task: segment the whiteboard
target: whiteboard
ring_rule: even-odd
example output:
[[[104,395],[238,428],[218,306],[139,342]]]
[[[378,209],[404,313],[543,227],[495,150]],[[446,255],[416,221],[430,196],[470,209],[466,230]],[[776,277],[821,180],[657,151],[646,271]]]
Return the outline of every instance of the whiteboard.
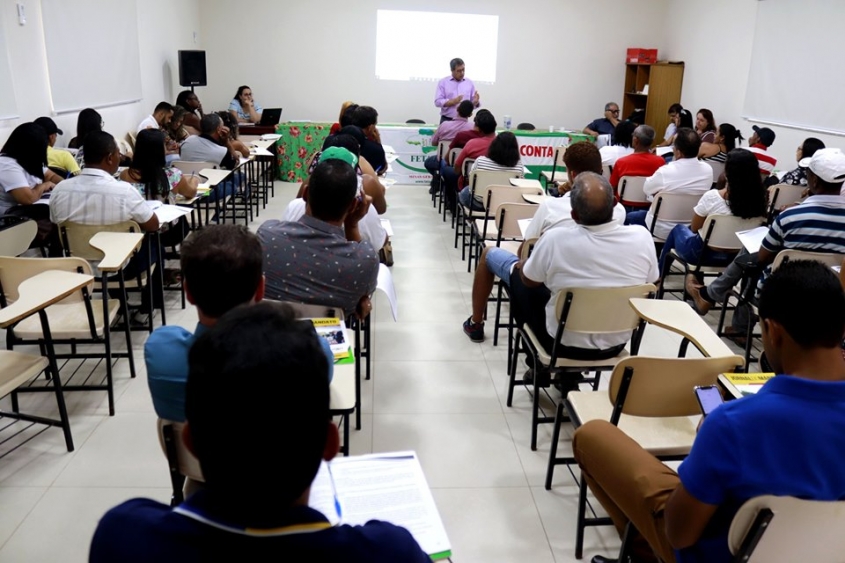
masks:
[[[9,53],[6,42],[3,17],[2,13],[0,13],[0,119],[9,119],[18,117],[16,101],[13,84],[9,57]]]
[[[97,108],[138,101],[142,98],[136,0],[107,1],[97,0],[41,0],[42,18],[53,108],[56,113],[74,112],[89,107]]]
[[[843,53],[845,49],[845,34],[842,29],[845,18],[845,3],[838,0],[767,0],[758,4],[756,26],[743,117],[753,121],[798,128],[825,133],[845,135],[845,113],[842,106],[842,97],[845,90],[845,75],[842,71]],[[729,42],[724,56],[717,56],[722,64],[731,64]]]

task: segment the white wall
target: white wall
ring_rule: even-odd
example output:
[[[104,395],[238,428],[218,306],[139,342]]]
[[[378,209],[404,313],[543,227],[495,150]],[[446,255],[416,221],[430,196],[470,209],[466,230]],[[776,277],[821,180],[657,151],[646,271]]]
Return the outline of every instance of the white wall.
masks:
[[[729,122],[738,127],[746,138],[752,133],[752,123],[742,118],[748,72],[750,67],[757,12],[758,0],[709,0],[705,2],[682,0],[674,0],[669,7],[668,16],[669,25],[666,30],[666,55],[673,59],[684,60],[686,64],[681,104],[694,112],[704,106],[712,110],[717,122]],[[795,149],[809,136],[820,138],[828,146],[845,148],[844,137],[820,134],[802,130],[771,126],[777,138],[770,150],[778,160],[777,168],[782,170],[795,168]],[[837,38],[831,38],[832,45],[838,45]],[[796,78],[800,79],[800,73],[784,79]],[[783,30],[771,30],[775,33],[787,32]],[[802,72],[814,72],[811,68]]]
[[[120,138],[131,129],[162,100],[173,102],[179,90],[177,49],[202,48],[200,42],[194,45],[192,31],[199,31],[200,0],[137,0],[141,78],[143,100],[139,103],[99,110],[104,119],[106,130]],[[0,121],[0,145],[4,142],[12,130],[19,124],[51,113],[50,93],[39,0],[0,0],[18,111],[19,119]],[[65,134],[57,144],[64,146],[75,134],[76,114],[53,117]],[[23,26],[17,24],[16,1],[22,1],[26,8],[27,23]],[[136,22],[115,22],[103,21],[102,25],[136,25]],[[80,38],[80,40],[96,40],[93,38]]]
[[[478,87],[483,105],[498,117],[510,114],[515,122],[529,121],[540,127],[552,125],[579,129],[601,114],[606,101],[622,101],[625,49],[630,46],[661,48],[664,24],[669,0],[651,0],[636,3],[636,8],[620,9],[631,4],[610,0],[544,0],[514,1],[429,0],[423,3],[398,0],[325,0],[319,3],[255,0],[249,4],[249,41],[233,42],[234,31],[244,33],[244,18],[233,18],[239,12],[226,0],[205,0],[201,16],[210,86],[200,92],[204,108],[225,109],[239,85],[248,84],[263,107],[284,107],[283,119],[336,120],[341,103],[348,99],[377,108],[381,122],[402,122],[410,118],[421,118],[430,122],[438,120],[439,110],[433,106],[435,83],[384,81],[375,80],[376,9],[422,9],[432,11],[494,14],[500,17],[498,73],[496,85]],[[408,37],[424,51],[426,43],[438,40],[436,28],[426,37]],[[467,76],[472,79],[472,60],[466,60]],[[448,60],[443,60],[443,76],[449,73]]]

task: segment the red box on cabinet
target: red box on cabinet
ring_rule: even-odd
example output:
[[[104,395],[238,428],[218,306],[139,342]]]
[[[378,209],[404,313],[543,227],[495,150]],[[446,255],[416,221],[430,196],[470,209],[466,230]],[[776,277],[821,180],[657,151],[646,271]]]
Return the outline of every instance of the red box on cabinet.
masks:
[[[633,64],[652,64],[657,62],[657,49],[629,48],[628,47],[626,57],[626,62]]]

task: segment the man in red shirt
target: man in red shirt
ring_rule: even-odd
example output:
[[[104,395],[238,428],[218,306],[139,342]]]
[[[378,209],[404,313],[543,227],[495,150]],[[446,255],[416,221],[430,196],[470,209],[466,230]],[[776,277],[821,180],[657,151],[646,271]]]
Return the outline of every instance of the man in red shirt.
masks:
[[[640,125],[634,130],[632,144],[635,153],[618,159],[613,167],[610,179],[611,186],[616,190],[620,180],[623,176],[632,176],[649,177],[653,175],[656,170],[665,164],[665,160],[661,157],[651,153],[650,149],[654,141],[655,135],[654,129],[647,125]]]
[[[749,150],[754,153],[758,161],[760,171],[765,180],[772,172],[778,160],[766,151],[775,142],[775,133],[771,128],[755,126],[752,127],[754,132],[749,139]]]

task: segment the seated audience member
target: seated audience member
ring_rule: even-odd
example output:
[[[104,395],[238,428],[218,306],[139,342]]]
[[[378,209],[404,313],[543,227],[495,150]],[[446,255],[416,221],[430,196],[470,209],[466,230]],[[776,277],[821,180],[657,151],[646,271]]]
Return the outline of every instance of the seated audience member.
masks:
[[[196,339],[213,327],[224,314],[239,305],[260,302],[264,293],[264,280],[262,270],[262,248],[257,236],[241,225],[208,225],[185,241],[181,249],[181,270],[187,300],[197,308],[198,322],[193,333],[177,325],[162,326],[154,330],[145,343],[144,352],[148,382],[155,410],[159,418],[179,422],[185,421],[185,387],[188,376],[188,353]]]
[[[479,110],[475,117],[475,125],[481,135],[468,141],[459,154],[455,161],[454,166],[449,166],[444,162],[441,166],[441,175],[445,184],[445,193],[450,209],[454,209],[457,193],[463,186],[463,178],[462,173],[463,163],[467,158],[474,159],[486,155],[490,145],[496,136],[496,129],[497,123],[492,113],[486,110]]]
[[[359,127],[352,125],[344,125],[336,135],[344,135],[352,137],[358,144],[358,152],[360,148],[366,142],[366,138],[363,132]],[[358,171],[359,175],[368,175],[378,182],[377,175],[372,165],[360,154],[358,154]],[[386,211],[386,203],[379,201],[377,194],[371,193],[367,190],[368,195],[374,197],[374,204],[381,215]],[[332,146],[345,146],[334,141],[334,136],[329,136],[324,143],[322,149],[323,150]],[[370,184],[368,181],[365,185],[365,190]],[[309,174],[311,166],[314,165],[313,160],[309,168]],[[383,187],[379,181],[379,185],[383,192]]]
[[[332,124],[329,134],[332,135],[338,133],[341,128],[352,123],[343,124],[344,115],[350,107],[354,108],[352,111],[358,107],[358,104],[351,101],[346,101],[342,103],[339,115],[338,122]],[[351,113],[350,115],[350,123],[351,121]]]
[[[713,142],[702,142],[699,151],[699,158],[705,161],[719,162],[724,163],[728,153],[735,149],[737,145],[737,141],[741,142],[743,138],[741,134],[732,124],[727,123],[723,123],[718,126],[718,131]]]
[[[732,215],[747,219],[766,216],[767,196],[760,177],[757,161],[753,154],[744,149],[734,149],[728,155],[725,166],[726,186],[721,189],[711,189],[705,192],[694,209],[694,215],[690,226],[678,224],[672,229],[663,246],[659,263],[662,274],[666,265],[666,257],[673,250],[685,261],[692,264],[697,263],[704,249],[704,244],[700,231],[709,215]],[[720,252],[707,253],[701,263],[710,266],[725,266],[734,256]]]
[[[110,225],[131,220],[136,222],[144,232],[156,232],[160,227],[159,220],[138,190],[133,185],[115,178],[120,162],[120,154],[114,139],[110,134],[101,131],[88,134],[85,140],[85,167],[78,175],[63,182],[54,189],[49,202],[50,218],[56,225],[68,221],[86,225]],[[126,278],[132,278],[158,260],[160,250],[158,244],[150,243],[150,237],[145,237],[141,249],[125,268]],[[152,276],[154,305],[157,309],[164,302],[160,276]],[[142,291],[142,313],[150,312],[148,291]]]
[[[39,117],[33,122],[42,127],[48,135],[47,160],[48,167],[64,171],[64,176],[79,174],[80,168],[73,155],[69,151],[54,149],[58,136],[64,134],[50,117]]]
[[[355,169],[356,161],[354,155],[345,149],[334,148],[332,157],[319,163],[310,177],[305,199],[307,203],[305,215],[295,222],[268,220],[261,225],[257,233],[264,249],[264,265],[266,280],[266,296],[272,299],[339,307],[348,315],[356,312],[363,318],[372,309],[369,298],[375,289],[379,264],[377,254],[369,243],[362,240],[359,223],[368,211],[370,198],[359,191]]]
[[[359,106],[356,104],[352,103],[341,113],[338,125],[340,126],[338,128],[334,133],[330,132],[321,148],[324,149],[328,147],[327,141],[335,134],[341,133],[345,128],[346,130],[345,134],[350,134],[348,127],[354,127],[353,122],[353,117],[355,112]],[[360,133],[362,137],[366,138],[363,134],[363,132]],[[363,140],[358,142],[362,144]],[[360,128],[356,128],[360,132]],[[356,140],[358,139],[356,135]]]
[[[231,170],[238,166],[237,151],[232,144],[229,136],[229,132],[218,115],[214,114],[205,114],[201,121],[201,135],[189,137],[181,146],[181,159],[185,161],[210,162],[224,169]],[[227,196],[235,193],[240,182],[239,174],[235,174],[230,178],[217,185],[211,195],[212,199],[222,199]]]
[[[602,147],[600,151],[602,158],[602,164],[606,166],[613,166],[619,158],[629,155],[633,153],[632,142],[632,135],[637,126],[632,121],[620,121],[615,127],[612,144]]]
[[[380,140],[380,136],[376,127],[378,119],[378,113],[374,108],[367,106],[360,106],[352,113],[352,125],[360,128],[363,132],[365,136],[365,140],[361,147],[361,154],[374,169],[377,175],[383,175],[387,169],[387,163],[385,153]]]
[[[758,160],[761,174],[766,178],[772,173],[777,163],[777,159],[769,154],[767,150],[774,143],[776,135],[772,129],[765,127],[760,127],[755,124],[752,128],[754,132],[749,139],[749,150],[754,153]]]
[[[470,169],[470,173],[477,171],[493,171],[511,173],[516,177],[524,177],[525,169],[520,158],[518,143],[514,134],[510,132],[504,132],[494,137],[488,148],[486,155],[477,158]],[[471,204],[474,210],[484,210],[483,194],[476,193],[474,201],[470,186],[465,186],[458,195],[459,202],[468,208]]]
[[[51,256],[62,256],[56,228],[50,223],[48,206],[35,204],[44,194],[49,192],[63,179],[47,168],[47,158],[48,136],[42,127],[34,123],[24,123],[14,129],[0,151],[0,215],[16,215],[30,218],[38,222],[38,233],[34,242],[39,246],[48,246]]]
[[[437,147],[440,142],[453,141],[458,133],[472,130],[474,126],[468,122],[468,118],[471,116],[474,109],[473,103],[469,100],[464,100],[458,105],[457,112],[457,117],[451,120],[445,121],[440,124],[432,137],[431,141],[432,147]],[[441,161],[436,151],[424,160],[424,167],[433,175],[440,169]],[[432,178],[433,183],[437,178]],[[434,183],[431,189],[435,189]]]
[[[84,140],[88,133],[96,131],[102,131],[104,124],[102,117],[95,109],[87,108],[80,111],[77,119],[76,136],[72,138],[68,144],[69,148],[78,149],[82,148]]]
[[[548,229],[539,239],[530,257],[526,260],[509,259],[510,264],[498,266],[502,273],[509,271],[509,286],[514,317],[519,325],[527,324],[547,350],[551,350],[558,325],[555,310],[557,294],[564,288],[622,287],[653,282],[658,279],[657,262],[649,232],[637,226],[621,226],[613,220],[614,195],[607,179],[592,172],[583,172],[575,179],[571,195],[574,226]],[[604,359],[616,356],[630,339],[631,331],[611,334],[576,334],[564,332],[559,349],[564,357],[576,359]],[[575,381],[563,381],[563,392],[577,387]],[[524,379],[530,382],[535,375],[530,369]],[[548,377],[547,372],[540,376]]]
[[[759,301],[764,351],[777,376],[767,382],[756,394],[722,404],[703,420],[690,452],[676,473],[606,420],[589,421],[573,434],[573,453],[592,492],[606,510],[621,535],[629,521],[633,526],[633,561],[696,561],[716,563],[735,561],[728,548],[728,529],[736,512],[745,501],[761,495],[790,496],[805,499],[832,501],[845,499],[845,472],[841,471],[843,452],[840,439],[845,431],[845,370],[840,347],[845,324],[845,297],[836,276],[826,266],[814,261],[791,261],[781,266],[764,284]],[[614,561],[597,555],[593,563]]]
[[[650,177],[662,166],[666,164],[663,158],[649,152],[654,141],[655,133],[654,129],[647,125],[640,125],[633,131],[632,140],[633,153],[619,158],[614,165],[611,173],[610,182],[614,189],[618,188],[620,179],[624,176]]]
[[[203,116],[202,106],[196,94],[189,90],[184,90],[178,94],[175,105],[183,108],[186,112],[184,118],[184,127],[192,129],[189,134],[196,135],[200,134],[200,121]]]
[[[796,159],[799,163],[803,159],[812,157],[818,149],[825,149],[825,144],[819,139],[811,137],[804,140],[801,146],[796,149]],[[807,180],[806,168],[802,168],[799,164],[797,168],[787,172],[780,178],[780,183],[784,184],[806,186]]]
[[[224,111],[216,112],[216,113],[221,119],[224,125],[228,130],[228,140],[235,154],[234,156],[246,158],[250,156],[250,150],[248,146],[239,139],[239,125],[229,112]]]
[[[384,205],[384,188],[376,178],[362,173],[360,167],[356,167],[356,171],[359,185],[368,196],[373,200],[366,214],[359,222],[359,229],[362,239],[370,243],[374,250],[379,251],[386,245],[388,237],[387,233],[383,227],[375,203],[376,198],[380,198]],[[309,168],[310,175],[321,161],[346,155],[331,150],[333,146],[345,149],[357,157],[359,146],[353,137],[343,134],[332,135],[331,145],[324,150],[316,154]],[[303,181],[296,198],[289,203],[283,215],[282,220],[288,222],[298,221],[305,214],[307,204],[306,199],[310,176]]]
[[[651,200],[657,193],[673,193],[702,195],[712,187],[713,174],[710,166],[698,160],[700,140],[694,130],[687,128],[680,128],[676,135],[673,154],[674,160],[659,169],[645,181],[644,191]],[[640,225],[650,228],[653,217],[650,209],[629,212],[625,222],[630,225]],[[664,240],[678,222],[658,219],[654,228],[653,235]]]
[[[780,213],[771,225],[758,253],[750,254],[743,250],[721,275],[708,286],[704,286],[691,275],[687,276],[685,287],[692,299],[697,312],[704,316],[715,304],[723,301],[730,290],[743,278],[744,268],[754,264],[766,273],[778,252],[788,249],[845,254],[845,199],[839,195],[845,180],[845,156],[838,149],[818,149],[811,159],[803,159],[799,164],[807,167],[807,179],[810,196],[801,203]],[[744,334],[749,320],[748,307],[737,307],[732,318],[732,326],[726,332]]]
[[[661,147],[664,146],[672,146],[672,140],[677,130],[676,117],[684,108],[678,102],[670,106],[668,110],[670,121],[665,131],[663,139],[657,146]]]
[[[190,135],[184,125],[185,118],[187,114],[186,110],[180,106],[174,106],[174,112],[169,125],[163,130],[167,137],[167,142],[168,152],[172,153],[179,154],[179,143],[183,142]]]
[[[142,195],[148,200],[167,202],[170,194],[179,195],[187,199],[195,197],[199,181],[196,176],[184,176],[180,169],[166,164],[165,157],[165,136],[163,132],[151,129],[142,131],[137,135],[135,152],[131,165],[120,173],[119,179],[129,183],[141,186]]]
[[[576,143],[569,147],[564,156],[568,179],[565,195],[557,198],[549,197],[539,205],[535,214],[525,231],[524,240],[536,239],[551,228],[570,227],[576,225],[572,215],[571,192],[570,185],[581,172],[601,173],[601,164],[599,151],[593,143],[585,141]],[[517,255],[499,247],[490,247],[483,250],[474,275],[472,298],[472,315],[464,324],[464,332],[473,342],[482,342],[484,338],[484,325],[483,318],[487,305],[487,298],[493,288],[496,276],[509,286],[512,266],[518,261]],[[625,210],[618,202],[613,209],[612,222],[623,226],[625,218]]]
[[[584,128],[583,133],[596,137],[603,135],[612,135],[619,122],[619,116],[620,112],[619,107],[616,103],[611,102],[605,105],[603,117],[595,119]]]
[[[236,95],[231,101],[228,110],[236,120],[239,123],[256,124],[260,122],[263,110],[263,107],[254,100],[250,86],[243,85],[238,88]]]
[[[470,140],[485,136],[485,134],[479,127],[479,115],[484,114],[482,121],[486,120],[493,115],[491,113],[488,109],[481,109],[476,112],[473,123],[473,128],[459,132],[452,141],[449,146],[449,151],[456,149],[463,149]]]
[[[675,126],[675,131],[670,139],[659,144],[658,147],[670,146],[674,146],[675,138],[678,130],[682,128],[687,128],[694,129],[693,119],[690,111],[679,107],[677,112],[672,119]],[[671,159],[671,153],[667,158]]]
[[[149,499],[134,498],[108,511],[100,521],[91,544],[89,562],[142,562],[257,561],[271,559],[306,561],[429,563],[430,559],[407,530],[375,519],[362,526],[332,525],[324,515],[308,506],[311,485],[323,460],[330,461],[338,451],[339,435],[330,415],[329,362],[311,322],[298,320],[289,306],[265,302],[232,310],[197,338],[188,355],[185,444],[198,458],[206,485],[175,508]],[[232,416],[220,416],[222,404]]]
[[[695,129],[700,138],[702,143],[714,143],[716,139],[716,133],[717,129],[714,117],[712,111],[703,107],[696,113]]]
[[[137,133],[145,129],[166,129],[169,125],[174,112],[173,111],[173,107],[167,102],[160,102],[155,108],[153,114],[148,116],[141,121],[137,128]]]

